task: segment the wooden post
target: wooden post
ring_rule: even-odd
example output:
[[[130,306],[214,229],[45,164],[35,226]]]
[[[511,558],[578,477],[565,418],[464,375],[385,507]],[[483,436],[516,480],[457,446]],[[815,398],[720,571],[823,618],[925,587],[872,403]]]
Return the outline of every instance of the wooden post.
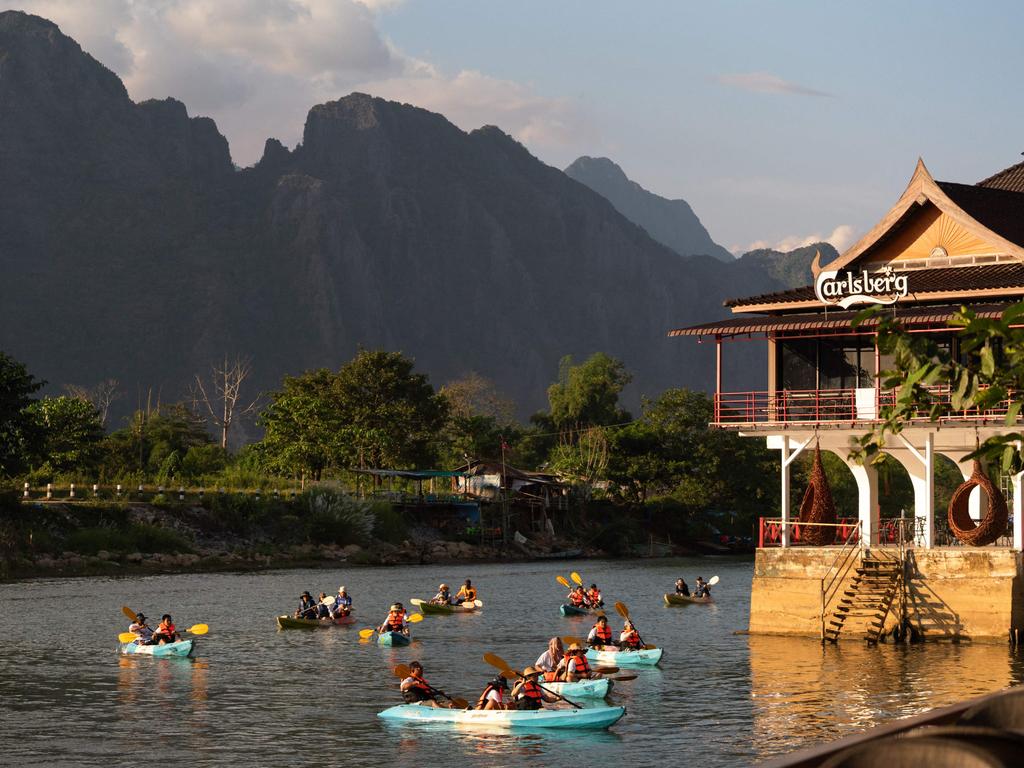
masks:
[[[75,485],[76,484],[72,483],[70,485],[69,496],[70,500],[75,498]]]
[[[28,482],[24,482],[23,498],[24,498],[28,499],[30,495],[29,491],[29,487],[30,487]]]

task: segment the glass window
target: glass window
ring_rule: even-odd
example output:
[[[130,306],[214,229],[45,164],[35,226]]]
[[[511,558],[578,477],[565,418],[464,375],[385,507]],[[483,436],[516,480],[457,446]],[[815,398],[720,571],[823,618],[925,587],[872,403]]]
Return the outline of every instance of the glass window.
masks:
[[[782,339],[779,343],[780,348],[778,385],[780,389],[793,390],[817,390],[817,342],[813,339],[806,339],[788,340]]]

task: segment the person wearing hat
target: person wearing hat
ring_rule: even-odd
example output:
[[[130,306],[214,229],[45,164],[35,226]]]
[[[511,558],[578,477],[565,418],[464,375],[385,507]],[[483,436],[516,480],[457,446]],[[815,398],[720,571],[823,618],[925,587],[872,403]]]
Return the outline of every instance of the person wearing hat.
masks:
[[[450,605],[452,602],[449,586],[445,583],[439,584],[438,593],[429,601],[431,604],[444,605]]]
[[[538,683],[538,678],[542,672],[539,668],[531,666],[524,669],[522,677],[513,688],[510,695],[515,709],[524,710],[537,710],[542,708],[545,701],[553,703],[559,700],[544,690]]]
[[[347,593],[345,586],[340,586],[336,597],[332,615],[335,617],[341,617],[348,616],[352,610],[352,599]]]
[[[318,615],[318,610],[317,605],[308,591],[304,591],[300,596],[300,605],[294,615],[295,618],[316,619]]]
[[[503,700],[503,693],[508,690],[508,684],[504,676],[498,675],[488,683],[478,700],[474,708],[480,710],[501,710],[507,708]]]
[[[128,631],[136,635],[137,639],[133,642],[142,645],[152,644],[153,630],[146,622],[145,614],[139,613],[135,616],[135,621],[129,626]]]
[[[391,632],[400,632],[408,634],[408,628],[405,621],[405,609],[401,603],[396,603],[391,605],[388,616],[377,631],[380,634]]]
[[[564,680],[567,682],[575,682],[590,679],[593,675],[585,654],[584,649],[577,643],[571,643],[566,652]]]

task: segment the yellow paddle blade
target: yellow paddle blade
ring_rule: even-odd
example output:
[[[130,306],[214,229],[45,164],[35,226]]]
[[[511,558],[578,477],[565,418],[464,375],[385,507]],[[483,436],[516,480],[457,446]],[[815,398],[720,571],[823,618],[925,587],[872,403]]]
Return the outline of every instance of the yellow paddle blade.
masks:
[[[206,635],[209,631],[209,626],[206,624],[197,624],[190,627],[184,631],[197,635]]]
[[[585,645],[584,641],[580,638],[575,636],[564,636],[560,639],[562,639],[563,644],[567,646],[575,643],[581,646]]]
[[[657,646],[653,645],[645,644],[643,647],[644,650],[653,650],[657,649]]]
[[[396,666],[392,669],[392,673],[397,677],[403,679],[409,677],[411,673],[411,669],[407,665],[401,664]]]
[[[560,575],[556,577],[556,581],[563,586],[571,589],[570,582]]]
[[[136,618],[137,612],[134,611],[127,606],[122,606],[121,609],[123,614],[130,619],[134,620]]]
[[[576,585],[582,586],[583,582],[579,574],[575,571],[570,574],[571,578]]]
[[[417,623],[423,620],[424,618],[423,614],[416,613],[418,614],[412,614],[406,618],[408,623]]]
[[[629,612],[627,608],[624,603],[620,602],[615,602],[614,606],[617,612],[625,619],[629,619]]]
[[[126,643],[132,642],[138,639],[136,635],[130,632],[123,632],[118,635],[119,642]]]
[[[372,628],[367,628],[359,631],[359,635],[361,639],[368,639],[377,631]]]
[[[511,670],[507,662],[502,658],[491,652],[488,652],[483,655],[483,660],[488,664],[504,672]]]

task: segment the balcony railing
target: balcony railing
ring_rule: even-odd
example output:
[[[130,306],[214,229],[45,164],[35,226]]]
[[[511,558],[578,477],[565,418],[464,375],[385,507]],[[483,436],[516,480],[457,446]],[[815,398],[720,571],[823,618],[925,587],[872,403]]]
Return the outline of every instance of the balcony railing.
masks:
[[[881,408],[894,403],[896,395],[894,391],[883,391],[872,388],[848,389],[796,390],[732,392],[720,392],[715,395],[715,425],[744,425],[800,423],[830,423],[839,424],[878,420]],[[950,412],[942,417],[942,421],[955,421],[1001,419],[1006,415],[1011,400],[1004,400],[991,410],[968,409]],[[934,401],[946,404],[950,404],[951,390],[947,387],[935,387],[930,390]],[[929,415],[925,409],[911,418],[928,419]]]

